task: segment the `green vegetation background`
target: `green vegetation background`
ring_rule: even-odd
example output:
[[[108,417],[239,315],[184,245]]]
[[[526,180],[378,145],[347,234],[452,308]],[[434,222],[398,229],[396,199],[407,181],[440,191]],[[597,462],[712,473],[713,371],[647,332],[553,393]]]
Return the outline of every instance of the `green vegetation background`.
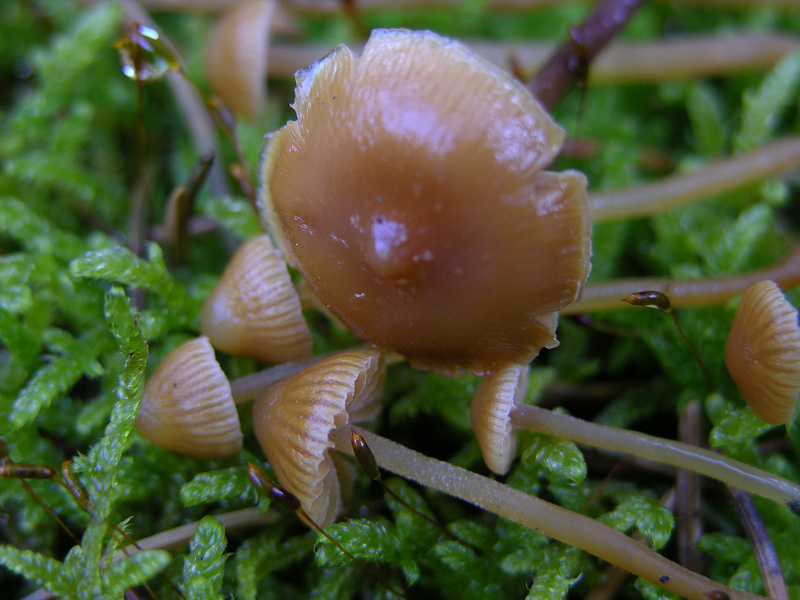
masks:
[[[246,461],[264,463],[243,408],[245,450],[233,459],[208,461],[177,456],[147,443],[132,428],[144,378],[174,346],[197,335],[198,310],[236,244],[259,230],[245,197],[201,192],[196,212],[217,221],[217,231],[191,240],[186,264],[166,264],[159,244],[150,243],[141,259],[125,248],[132,199],[142,178],[137,163],[137,85],[123,76],[114,42],[124,33],[119,6],[108,2],[72,4],[61,0],[5,0],[0,12],[0,436],[15,461],[55,467],[70,457],[90,497],[87,515],[59,485],[33,480],[32,488],[82,539],[77,547],[15,479],[0,480],[0,587],[5,598],[21,597],[43,585],[64,598],[115,598],[148,579],[161,599],[177,594],[154,574],[164,569],[188,598],[349,598],[366,585],[380,598],[388,594],[285,511],[273,524],[227,535],[211,516],[260,502],[247,480]],[[735,302],[721,307],[680,311],[680,321],[705,361],[717,392],[709,398],[692,357],[662,314],[643,310],[595,315],[596,320],[632,334],[620,337],[562,319],[559,349],[545,353],[533,364],[531,402],[564,401],[566,411],[601,422],[674,437],[678,413],[690,399],[705,404],[704,433],[720,451],[800,482],[798,417],[788,427],[770,428],[749,414],[722,365],[722,350]],[[365,562],[381,562],[385,574],[412,597],[433,598],[582,598],[599,582],[606,566],[581,552],[437,494],[391,479],[395,491],[484,552],[456,544],[360,477],[347,518],[329,529]],[[642,159],[656,151],[680,170],[799,131],[800,54],[791,55],[771,71],[710,80],[590,89],[580,112],[580,95],[572,92],[554,111],[571,135],[601,141],[592,157],[561,163],[587,172],[593,189],[621,187],[664,176]],[[716,276],[759,267],[781,258],[795,241],[800,213],[800,182],[796,173],[652,218],[595,227],[593,281],[623,275]],[[674,557],[673,518],[657,501],[672,484],[669,477],[634,469],[611,477],[596,453],[583,454],[574,444],[528,434],[507,483],[632,533]],[[468,375],[451,379],[393,366],[378,427],[387,438],[485,473],[468,421],[468,403],[477,381]],[[366,25],[429,28],[454,37],[505,40],[558,39],[586,13],[584,2],[514,16],[489,13],[485,2],[469,0],[455,10],[381,11],[364,16]],[[143,86],[147,181],[153,203],[148,225],[160,224],[169,191],[185,182],[199,155],[165,82]],[[709,10],[654,2],[643,8],[626,29],[625,38],[658,38],[669,33],[783,32],[800,36],[800,12]],[[710,577],[753,592],[763,592],[752,552],[719,484],[704,486],[702,548]],[[169,553],[153,549],[116,564],[102,562],[101,553],[119,548],[106,523],[109,517],[137,539],[202,518],[192,544]],[[781,507],[756,500],[779,553],[792,597],[800,599],[800,519]],[[202,53],[212,17],[165,12],[157,20],[179,48],[191,78],[206,88]],[[269,105],[259,122],[237,124],[249,171],[255,174],[262,136],[291,117],[292,81],[271,81]],[[333,44],[354,39],[344,18],[302,20],[303,40]],[[319,352],[354,342],[317,315],[309,315]],[[618,598],[667,598],[649,584],[630,578]],[[220,361],[231,379],[259,369],[254,362],[222,355]],[[147,294],[142,310],[132,309],[130,295],[134,288]],[[227,146],[219,160],[229,165],[234,155]]]

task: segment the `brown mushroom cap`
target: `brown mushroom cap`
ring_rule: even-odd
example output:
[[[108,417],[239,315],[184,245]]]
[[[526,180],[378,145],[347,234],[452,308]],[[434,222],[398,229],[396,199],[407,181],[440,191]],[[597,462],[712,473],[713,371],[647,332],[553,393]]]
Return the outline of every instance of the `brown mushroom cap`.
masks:
[[[262,167],[265,217],[288,259],[298,268],[324,304],[360,337],[409,357],[424,365],[447,372],[459,366],[483,374],[509,362],[528,363],[542,347],[555,347],[555,312],[579,296],[590,267],[590,224],[585,194],[585,178],[577,172],[551,173],[540,171],[556,156],[564,134],[519,82],[456,43],[426,31],[376,30],[359,59],[343,46],[299,74],[294,107],[299,117],[272,136],[266,147]]]
[[[236,355],[243,355],[268,363],[280,363],[310,357],[312,350],[311,335],[302,313],[299,297],[293,286],[285,264],[265,234],[253,238],[241,246],[228,264],[220,280],[203,305],[200,318],[200,329],[210,340],[214,347]]]
[[[232,397],[230,385],[215,357],[213,349],[206,337],[200,337],[188,341],[175,348],[162,362],[145,385],[135,426],[142,435],[153,443],[169,450],[203,458],[214,458],[227,456],[237,453],[242,447],[242,438],[237,411]]]
[[[510,414],[515,405],[521,402],[527,390],[528,374],[528,366],[513,364],[502,368],[486,377],[476,391],[471,404],[471,421],[487,467],[495,473],[502,475],[508,471],[515,454],[517,437],[512,425]]]
[[[747,404],[756,415],[769,424],[775,425],[788,423],[794,412],[800,393],[800,329],[797,310],[790,304],[775,283],[771,281],[760,281],[747,288],[736,311],[725,348],[724,357],[726,366]]]
[[[210,83],[214,91],[232,112],[248,119],[255,119],[259,114],[266,100],[266,86],[267,56],[271,23],[276,4],[275,0],[252,0],[238,3],[231,8],[216,25],[209,38],[206,50],[206,66]]]
[[[306,513],[322,528],[332,523],[341,505],[341,485],[334,459],[332,432],[355,421],[371,418],[379,407],[371,402],[380,394],[385,371],[382,353],[376,349],[357,349],[340,353],[316,363],[302,371],[270,387],[257,398],[253,406],[253,426],[259,442],[281,485],[297,497]]]

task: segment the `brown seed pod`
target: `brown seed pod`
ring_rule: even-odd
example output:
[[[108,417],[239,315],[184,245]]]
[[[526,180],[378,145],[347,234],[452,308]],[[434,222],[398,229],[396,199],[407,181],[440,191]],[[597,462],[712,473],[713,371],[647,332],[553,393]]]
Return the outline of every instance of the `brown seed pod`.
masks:
[[[375,30],[359,59],[342,46],[298,75],[294,107],[299,117],[269,138],[262,162],[264,215],[287,257],[301,272],[324,304],[359,337],[400,353],[422,365],[446,372],[462,367],[477,373],[488,373],[509,362],[527,363],[544,347],[555,347],[556,311],[579,297],[590,266],[590,224],[585,195],[585,178],[577,172],[552,173],[540,171],[556,157],[564,134],[523,86],[458,43],[425,31]]]
[[[299,300],[286,267],[266,234],[250,240],[239,248],[227,266],[220,280],[203,305],[200,318],[200,329],[210,340],[213,346],[232,354],[247,356],[268,363],[281,363],[311,356],[312,346],[311,334],[303,317]]]
[[[210,84],[214,92],[233,113],[248,119],[254,119],[259,115],[266,99],[266,76],[270,26],[275,9],[275,0],[255,0],[235,4],[215,26],[206,46],[206,67]]]
[[[517,437],[511,422],[510,413],[514,406],[522,401],[527,389],[528,366],[512,364],[502,368],[486,377],[476,391],[471,404],[471,420],[475,434],[482,451],[485,463],[490,470],[501,475],[507,472],[515,455]]]
[[[227,456],[237,453],[242,447],[242,438],[237,411],[232,397],[229,383],[214,356],[214,351],[206,337],[200,337],[188,341],[175,348],[162,362],[156,371],[146,382],[135,426],[143,436],[155,444],[172,451],[203,458],[214,458]]]
[[[737,385],[744,399],[753,412],[767,423],[774,425],[787,423],[793,415],[800,391],[800,329],[797,310],[790,304],[775,283],[771,281],[760,281],[747,288],[736,311],[729,336],[726,343],[724,357],[727,370]]]
[[[378,349],[357,349],[344,352],[314,364],[303,371],[272,386],[256,399],[253,408],[253,422],[255,433],[281,485],[298,498],[306,512],[315,522],[324,527],[332,523],[341,505],[341,484],[334,458],[332,433],[354,421],[372,418],[379,407],[372,402],[380,393],[385,372],[382,354]]]

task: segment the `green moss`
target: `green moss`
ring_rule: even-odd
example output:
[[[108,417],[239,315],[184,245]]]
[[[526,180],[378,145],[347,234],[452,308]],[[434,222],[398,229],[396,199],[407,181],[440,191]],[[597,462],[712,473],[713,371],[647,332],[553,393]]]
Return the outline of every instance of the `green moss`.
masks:
[[[122,74],[114,43],[124,32],[121,7],[110,1],[87,7],[57,0],[8,0],[0,18],[0,435],[14,461],[58,467],[69,458],[88,495],[87,512],[54,480],[32,480],[29,485],[82,542],[77,547],[17,480],[4,479],[0,488],[0,590],[13,599],[42,586],[65,598],[121,598],[125,590],[148,581],[159,598],[174,598],[176,592],[156,574],[163,571],[190,598],[341,598],[391,594],[289,512],[279,512],[272,525],[226,532],[213,515],[269,503],[257,496],[247,478],[247,461],[263,463],[246,407],[241,410],[246,449],[229,459],[207,461],[176,455],[155,447],[135,433],[134,422],[145,376],[178,344],[198,334],[199,309],[236,244],[261,230],[249,200],[230,178],[226,190],[208,183],[198,192],[196,215],[216,225],[208,234],[191,238],[183,264],[164,259],[159,231],[169,193],[185,181],[200,155],[167,81],[142,86],[142,121],[137,120],[139,88]],[[678,310],[676,316],[703,360],[715,392],[709,395],[694,359],[666,315],[641,309],[598,314],[590,324],[561,319],[559,348],[543,353],[534,364],[528,401],[551,406],[557,401],[580,417],[675,438],[679,411],[691,400],[702,402],[702,440],[720,451],[799,482],[800,415],[785,428],[768,426],[750,414],[724,367],[721,355],[734,309],[734,302],[720,307]],[[395,493],[457,537],[456,542],[359,473],[343,518],[328,531],[392,585],[421,598],[584,598],[601,580],[606,566],[583,552],[406,481],[388,479]],[[767,72],[661,84],[591,87],[584,101],[573,91],[553,111],[571,135],[596,142],[591,156],[560,159],[558,166],[585,170],[594,189],[624,187],[662,177],[666,170],[645,160],[655,150],[681,172],[729,152],[742,152],[800,130],[797,97],[800,56],[795,52]],[[592,282],[622,276],[710,277],[738,273],[776,262],[796,243],[800,192],[795,173],[647,219],[599,225],[594,229]],[[507,483],[632,533],[674,558],[673,517],[656,500],[674,484],[670,476],[641,470],[611,471],[599,455],[550,437],[522,433]],[[388,437],[473,470],[485,472],[469,421],[469,402],[480,380],[468,375],[449,378],[398,365],[391,367],[377,428]],[[559,39],[586,11],[587,3],[569,3],[538,12],[498,14],[487,1],[475,0],[453,9],[376,10],[362,16],[366,26],[428,27],[459,38],[526,41]],[[623,35],[629,39],[738,30],[800,35],[800,13],[712,10],[653,3],[643,7]],[[700,542],[711,578],[757,592],[762,590],[752,550],[719,485],[709,482],[702,497],[705,533]],[[758,500],[757,506],[775,545],[792,598],[800,595],[800,519],[784,507]],[[154,15],[182,52],[187,73],[204,90],[203,47],[213,19],[209,15],[167,13]],[[291,116],[290,82],[272,80],[269,105],[257,123],[237,123],[248,173],[255,177],[262,136]],[[171,551],[150,550],[116,562],[102,560],[126,544],[109,519],[139,539],[198,520],[197,534]],[[347,18],[301,18],[304,42],[330,44],[355,36]],[[316,352],[354,345],[356,339],[316,311],[308,310]],[[149,200],[143,256],[129,250],[132,207],[137,193]],[[622,584],[618,598],[669,598],[668,594],[641,579]],[[217,356],[231,378],[259,369],[254,360]],[[226,172],[236,155],[224,139],[217,160]],[[143,154],[137,149],[140,127],[145,131]]]

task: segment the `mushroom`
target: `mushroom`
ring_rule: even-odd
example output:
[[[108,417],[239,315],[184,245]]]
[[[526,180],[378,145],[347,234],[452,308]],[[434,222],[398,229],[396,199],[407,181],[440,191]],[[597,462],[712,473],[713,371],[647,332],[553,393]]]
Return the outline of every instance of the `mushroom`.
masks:
[[[381,390],[385,371],[382,353],[373,348],[346,351],[313,364],[299,373],[269,387],[256,400],[253,406],[253,425],[257,438],[282,486],[298,498],[306,514],[323,528],[333,522],[341,506],[341,488],[331,434],[352,421],[366,420],[374,416],[378,407],[373,402]]]
[[[254,0],[239,3],[231,8],[216,25],[209,39],[206,49],[206,68],[212,89],[232,112],[251,120],[259,115],[266,100],[267,53],[270,34],[270,26],[276,6],[275,0]]]
[[[730,332],[726,342],[724,356],[726,367],[750,409],[760,418],[771,425],[787,424],[794,413],[800,391],[800,327],[798,323],[798,312],[787,300],[776,284],[771,281],[760,281],[747,288],[736,311]]]
[[[281,485],[300,502],[304,512],[319,526],[324,527],[331,523],[340,505],[340,494],[333,449],[353,455],[351,419],[374,413],[372,401],[380,388],[383,372],[382,357],[377,349],[349,351],[315,364],[296,375],[268,388],[254,403],[253,422],[257,437]],[[587,551],[682,596],[695,600],[705,600],[718,592],[733,600],[754,600],[760,597],[723,586],[672,562],[624,534],[586,516],[573,512],[458,467],[427,457],[379,436],[359,429],[357,433],[362,442],[359,452],[369,451],[378,466],[466,501],[546,535]]]
[[[302,314],[300,302],[285,264],[279,257],[267,234],[253,237],[239,248],[227,266],[220,280],[203,305],[200,318],[200,329],[209,339],[214,347],[236,355],[243,355],[268,363],[281,363],[309,357],[312,350],[311,334]]]
[[[498,474],[506,474],[514,455],[515,429],[524,429],[598,448],[637,456],[689,470],[714,478],[727,484],[785,505],[796,512],[800,509],[800,486],[782,478],[714,452],[685,443],[656,437],[629,430],[600,425],[537,407],[521,403],[527,382],[527,367],[511,365],[486,378],[476,391],[471,408],[471,416],[475,433],[488,468]]]
[[[173,451],[201,458],[213,458],[233,455],[242,449],[242,435],[230,385],[215,357],[208,338],[202,336],[186,342],[175,348],[162,362],[145,384],[136,422],[136,427],[143,436],[155,444]]]
[[[429,32],[375,30],[359,59],[343,45],[298,75],[294,107],[299,118],[269,137],[262,159],[262,212],[286,259],[297,268],[320,299],[356,336],[409,357],[416,364],[448,373],[460,367],[481,375],[509,362],[526,364],[544,347],[555,347],[556,311],[579,297],[590,268],[590,227],[583,175],[576,172],[550,173],[541,170],[555,158],[565,134],[521,84],[459,44]]]

